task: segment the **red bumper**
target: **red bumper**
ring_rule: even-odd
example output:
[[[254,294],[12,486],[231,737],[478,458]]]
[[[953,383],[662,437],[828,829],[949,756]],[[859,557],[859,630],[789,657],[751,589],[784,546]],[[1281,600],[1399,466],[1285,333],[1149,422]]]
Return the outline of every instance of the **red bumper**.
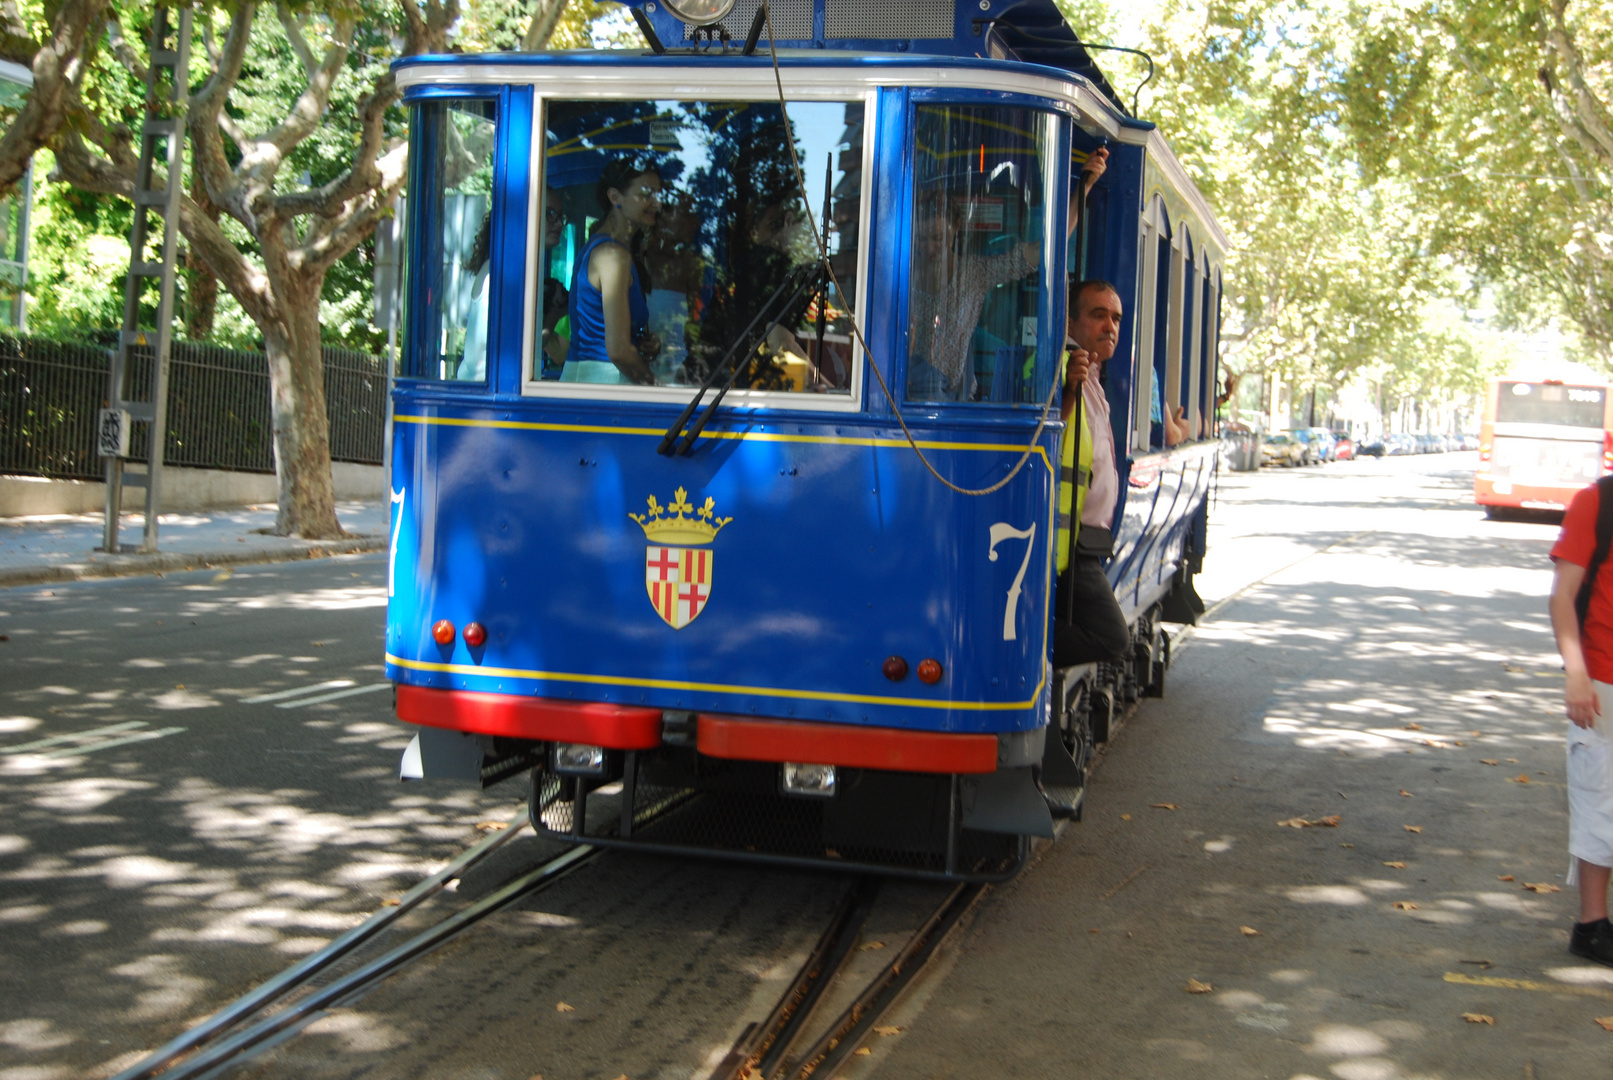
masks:
[[[786,761],[906,772],[975,774],[995,772],[998,748],[996,736],[984,734],[952,734],[835,724],[741,718],[701,713],[698,718],[697,748],[700,753],[717,758],[778,762]]]
[[[942,733],[885,728],[699,714],[697,732],[697,751],[710,757],[770,762],[798,762],[916,773],[975,774],[995,772],[998,746],[995,735]],[[404,722],[473,733],[542,741],[579,743],[621,750],[652,749],[662,744],[662,711],[658,708],[571,702],[499,694],[435,689],[398,684],[395,713]]]
[[[396,714],[404,722],[474,733],[534,740],[578,743],[626,750],[649,749],[661,744],[662,713],[660,709],[596,703],[579,703],[497,694],[432,689],[399,684],[397,688]]]

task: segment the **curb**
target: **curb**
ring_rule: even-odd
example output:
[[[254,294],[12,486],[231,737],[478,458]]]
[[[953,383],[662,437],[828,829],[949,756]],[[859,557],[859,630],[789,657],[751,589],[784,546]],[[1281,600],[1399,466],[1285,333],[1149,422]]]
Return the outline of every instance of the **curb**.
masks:
[[[388,548],[388,538],[362,536],[332,541],[294,541],[285,548],[254,548],[190,553],[170,552],[106,556],[85,561],[60,564],[0,569],[0,588],[186,571],[231,566],[275,563],[381,551]]]

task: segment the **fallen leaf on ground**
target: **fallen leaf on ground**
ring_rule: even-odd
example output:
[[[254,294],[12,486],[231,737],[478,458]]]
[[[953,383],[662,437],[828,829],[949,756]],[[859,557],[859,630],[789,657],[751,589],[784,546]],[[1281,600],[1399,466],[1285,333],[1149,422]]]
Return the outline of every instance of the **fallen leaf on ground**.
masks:
[[[1613,1016],[1607,1017],[1595,1018],[1594,1022],[1603,1028],[1604,1030],[1613,1031]]]
[[[1520,760],[1515,758],[1508,758],[1504,759],[1509,763],[1520,763]]]
[[[1464,1012],[1461,1017],[1467,1022],[1476,1024],[1480,1023],[1492,1026],[1496,1025],[1494,1017],[1484,1014]]]
[[[556,1011],[560,1013],[567,1013],[576,1011],[574,1007],[564,1002],[559,1002],[556,1007]]]
[[[1404,789],[1400,789],[1399,794],[1403,797],[1413,797],[1412,793]]]
[[[1155,804],[1150,804],[1152,808],[1157,808],[1170,810],[1174,811],[1180,808],[1177,804],[1165,803],[1153,803]]]
[[[175,689],[180,689],[182,690],[186,688],[186,684],[182,683],[175,683]]]
[[[1339,843],[1340,848],[1353,849],[1355,845],[1352,843]]]
[[[1481,759],[1481,764],[1488,766],[1497,766],[1500,764],[1499,759]]]
[[[870,1056],[872,1051],[867,1047],[860,1047],[853,1051],[853,1054],[859,1056]]]
[[[382,906],[400,906],[401,902],[400,898],[390,897],[382,899]]]
[[[1098,934],[1100,931],[1096,928],[1090,928],[1088,931],[1089,934]]]
[[[1481,737],[1483,733],[1480,731],[1470,731],[1469,735],[1473,737]]]
[[[1340,815],[1330,815],[1316,820],[1312,820],[1301,817],[1296,817],[1277,822],[1278,827],[1304,828],[1309,827],[1337,827],[1342,820]]]
[[[859,951],[867,951],[881,949],[886,947],[884,942],[876,940],[864,943],[859,947]]]
[[[890,1025],[876,1025],[873,1029],[874,1032],[882,1036],[892,1036],[901,1033],[904,1029],[898,1026]]]
[[[536,1073],[527,1079],[530,1080],[544,1080],[542,1073]]]
[[[1214,992],[1212,983],[1202,982],[1190,977],[1187,981],[1185,988],[1186,992],[1194,994],[1200,994]]]
[[[1395,901],[1392,906],[1396,909],[1407,911],[1418,910],[1419,906],[1417,903],[1409,901]]]
[[[1508,875],[1498,875],[1498,880],[1508,882],[1514,881],[1515,879],[1514,875],[1506,874]]]
[[[1404,725],[1404,729],[1417,731],[1422,730],[1422,726],[1414,722]]]
[[[1410,833],[1420,834],[1423,830],[1423,826],[1403,825],[1404,830]]]
[[[1531,782],[1527,774],[1525,773],[1521,773],[1516,777],[1508,779],[1512,782],[1523,784],[1527,784]]]
[[[1397,869],[1403,869],[1408,865],[1402,861],[1384,861],[1383,865],[1390,868]]]
[[[1555,893],[1561,891],[1559,887],[1554,884],[1545,882],[1531,883],[1524,882],[1521,886],[1523,889],[1539,893]]]
[[[483,821],[477,823],[475,827],[479,830],[486,831],[499,831],[508,828],[508,823],[499,821]]]
[[[1460,740],[1453,740],[1453,745],[1457,747],[1465,747],[1465,743]]]
[[[1260,936],[1261,932],[1249,926],[1240,926],[1240,932],[1245,936]]]
[[[1131,820],[1131,814],[1121,814],[1121,820],[1126,821]]]

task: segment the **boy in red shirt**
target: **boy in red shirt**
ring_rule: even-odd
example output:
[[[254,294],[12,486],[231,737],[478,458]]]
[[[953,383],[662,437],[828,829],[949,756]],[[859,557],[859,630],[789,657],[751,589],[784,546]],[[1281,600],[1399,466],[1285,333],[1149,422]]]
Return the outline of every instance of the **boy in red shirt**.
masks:
[[[1600,490],[1594,484],[1576,494],[1565,515],[1561,533],[1551,553],[1556,569],[1549,607],[1553,628],[1566,673],[1565,700],[1568,719],[1567,771],[1570,825],[1569,846],[1572,862],[1568,883],[1579,882],[1580,914],[1571,934],[1569,952],[1613,967],[1613,927],[1608,918],[1607,894],[1613,858],[1613,755],[1606,729],[1613,721],[1613,581],[1613,566],[1602,565],[1595,578],[1584,626],[1580,625],[1575,602],[1593,556]]]

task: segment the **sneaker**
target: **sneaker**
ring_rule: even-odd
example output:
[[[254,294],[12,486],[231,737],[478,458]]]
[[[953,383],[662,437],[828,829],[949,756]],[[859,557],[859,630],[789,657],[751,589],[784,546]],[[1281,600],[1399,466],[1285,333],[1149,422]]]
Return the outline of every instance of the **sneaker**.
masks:
[[[1613,967],[1613,924],[1606,918],[1590,923],[1575,923],[1571,935],[1569,950],[1571,954]]]

